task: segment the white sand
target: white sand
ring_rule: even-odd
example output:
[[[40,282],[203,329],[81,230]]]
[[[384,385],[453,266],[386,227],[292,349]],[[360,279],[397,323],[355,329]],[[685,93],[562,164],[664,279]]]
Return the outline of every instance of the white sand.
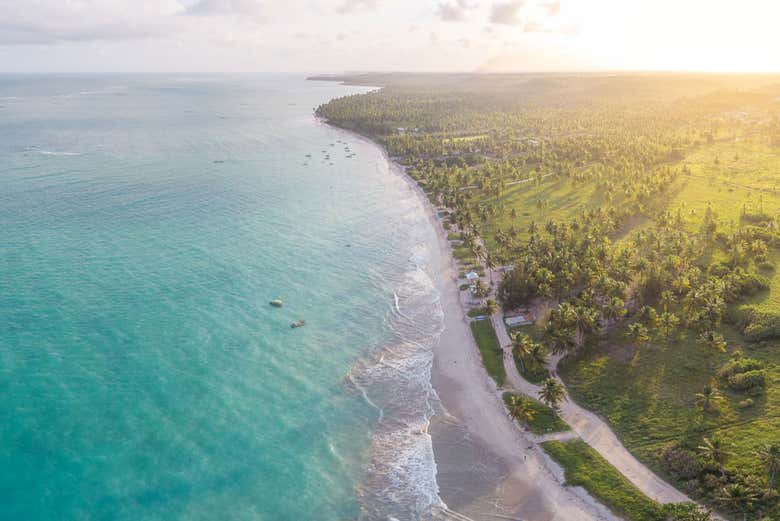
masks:
[[[449,508],[474,520],[519,519],[526,521],[563,521],[612,520],[619,519],[580,488],[563,486],[563,471],[545,455],[532,436],[527,435],[508,417],[499,393],[484,369],[463,308],[457,281],[458,270],[452,257],[449,243],[436,215],[436,211],[418,185],[406,175],[402,167],[391,161],[391,170],[404,177],[421,198],[438,233],[437,255],[431,257],[440,259],[441,266],[432,266],[445,317],[445,328],[439,343],[435,348],[432,381],[446,412],[434,418],[431,431],[438,470],[437,478],[441,496]]]
[[[448,507],[439,518],[463,521],[494,521],[498,520],[535,521],[617,521],[621,519],[590,496],[582,487],[564,487],[563,469],[547,456],[538,444],[543,439],[524,431],[509,418],[498,389],[483,367],[477,346],[471,332],[457,278],[459,270],[452,255],[451,247],[433,205],[414,180],[408,176],[402,166],[388,158],[382,146],[374,143],[381,150],[392,172],[402,177],[419,197],[437,234],[437,244],[430,245],[433,259],[438,259],[440,264],[431,266],[445,318],[445,329],[434,351],[432,382],[441,402],[441,412],[433,418],[430,429],[437,467],[437,480],[441,497]],[[344,130],[354,138],[374,142],[359,134]]]

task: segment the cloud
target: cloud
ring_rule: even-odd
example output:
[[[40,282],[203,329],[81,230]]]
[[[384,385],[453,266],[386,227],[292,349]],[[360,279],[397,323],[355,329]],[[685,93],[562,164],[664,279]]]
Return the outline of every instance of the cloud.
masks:
[[[265,4],[257,0],[201,0],[190,6],[186,11],[187,14],[198,15],[217,15],[258,16],[263,15]]]
[[[519,15],[521,10],[525,4],[525,0],[510,0],[509,2],[494,4],[491,14],[490,20],[492,24],[509,25],[519,25],[522,21]]]
[[[344,0],[336,9],[337,12],[343,14],[347,14],[362,10],[368,10],[375,9],[379,4],[380,0]]]
[[[441,4],[438,6],[437,13],[442,21],[451,22],[465,21],[467,18],[467,12],[477,6],[473,4],[468,0],[454,0],[454,1]]]
[[[4,13],[0,21],[0,44],[8,45],[21,44],[49,44],[65,41],[121,40],[162,36],[176,30],[177,24],[174,15],[182,11],[181,4],[174,0],[137,0],[131,3],[123,0],[83,0],[79,2],[64,2],[60,0],[37,0],[35,10],[15,0],[0,0],[0,12]]]
[[[547,12],[548,16],[553,17],[560,15],[561,9],[561,4],[559,0],[546,4],[545,7],[547,8]]]

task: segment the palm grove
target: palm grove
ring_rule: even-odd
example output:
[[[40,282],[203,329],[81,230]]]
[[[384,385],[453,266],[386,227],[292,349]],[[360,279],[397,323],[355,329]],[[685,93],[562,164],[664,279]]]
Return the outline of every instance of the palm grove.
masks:
[[[763,429],[760,439],[744,440],[739,426],[773,417],[775,363],[780,357],[780,312],[754,303],[771,292],[780,237],[777,219],[780,203],[773,179],[737,177],[753,166],[746,151],[758,149],[771,155],[780,147],[779,88],[759,78],[678,76],[638,77],[475,77],[382,79],[388,86],[372,93],[337,99],[317,109],[322,118],[381,140],[434,201],[450,210],[446,225],[478,265],[510,266],[496,293],[504,310],[528,305],[545,311],[529,333],[515,336],[515,351],[521,373],[538,376],[549,353],[565,356],[561,372],[576,399],[607,417],[630,449],[690,495],[705,500],[718,508],[754,518],[780,516],[775,480],[780,466],[780,430]],[[647,406],[645,397],[607,381],[602,366],[631,369],[641,376],[663,367],[651,376],[656,384],[678,359],[690,359],[704,362],[688,369],[696,386],[681,396]],[[780,182],[780,154],[775,172]]]

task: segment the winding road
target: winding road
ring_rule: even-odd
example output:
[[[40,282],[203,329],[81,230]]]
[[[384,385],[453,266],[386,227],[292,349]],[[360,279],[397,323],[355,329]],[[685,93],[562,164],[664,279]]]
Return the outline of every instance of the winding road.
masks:
[[[578,405],[567,397],[560,407],[560,415],[578,436],[594,449],[647,496],[661,503],[674,503],[692,501],[687,496],[660,478],[638,460],[625,448],[611,429],[600,417]],[[500,310],[490,318],[503,350],[503,360],[507,378],[505,386],[510,390],[515,390],[537,400],[540,387],[527,381],[520,374],[512,357],[512,342],[502,318],[504,310]],[[554,369],[560,358],[554,358],[550,364],[554,374]]]

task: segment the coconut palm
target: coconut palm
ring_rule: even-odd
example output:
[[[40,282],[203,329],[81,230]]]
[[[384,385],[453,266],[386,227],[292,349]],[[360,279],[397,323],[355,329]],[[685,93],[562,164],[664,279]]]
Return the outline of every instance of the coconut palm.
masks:
[[[514,352],[520,362],[522,371],[526,371],[525,361],[535,343],[527,334],[517,333],[512,338],[512,344]]]
[[[750,509],[757,498],[757,494],[747,487],[738,483],[733,483],[723,488],[718,498],[720,502],[738,512],[742,512],[743,520],[747,520],[747,510]]]
[[[598,323],[598,313],[596,310],[586,306],[577,306],[575,309],[575,322],[574,322],[576,331],[575,342],[578,348],[583,346],[588,335],[595,331]]]
[[[567,353],[574,349],[575,345],[571,331],[562,327],[553,327],[551,323],[548,323],[548,326],[545,332],[545,339],[552,353],[557,354]]]
[[[487,299],[486,301],[485,308],[488,315],[492,315],[496,313],[498,310],[498,305],[496,301],[492,299]]]
[[[668,341],[671,337],[674,331],[679,324],[680,320],[675,314],[668,312],[664,312],[657,318],[658,327],[662,330],[665,340]]]
[[[700,453],[720,470],[722,476],[725,480],[726,475],[724,466],[731,454],[726,448],[726,445],[721,438],[716,437],[710,438],[704,437],[702,444],[698,448]]]
[[[695,394],[696,402],[697,406],[701,407],[706,412],[710,412],[716,408],[721,403],[725,400],[724,396],[714,384],[711,383],[704,386],[702,392]]]
[[[545,348],[540,344],[535,341],[530,348],[527,356],[529,361],[538,367],[543,368],[547,363],[547,354]]]
[[[493,277],[493,271],[496,266],[493,255],[486,253],[484,255],[484,260],[485,266],[488,272],[491,286],[494,284]]]
[[[769,485],[769,493],[771,494],[774,489],[774,484],[777,473],[780,472],[780,443],[776,442],[762,446],[756,451],[756,455],[760,462],[766,469],[768,473]]]
[[[477,279],[474,285],[474,291],[475,295],[481,299],[485,298],[490,292],[489,288],[483,283],[481,279]]]
[[[541,401],[548,405],[552,409],[555,414],[557,414],[559,410],[559,405],[565,398],[565,391],[563,385],[553,378],[547,378],[543,383],[538,395]]]
[[[706,331],[700,334],[698,339],[699,343],[714,350],[725,352],[727,344],[722,334],[711,331]]]
[[[650,338],[647,327],[637,321],[628,325],[626,333],[626,336],[635,344],[642,346],[649,342]]]
[[[529,400],[521,396],[515,395],[511,395],[507,401],[507,405],[510,417],[515,420],[527,424],[528,424],[534,420],[536,413],[529,402]]]

